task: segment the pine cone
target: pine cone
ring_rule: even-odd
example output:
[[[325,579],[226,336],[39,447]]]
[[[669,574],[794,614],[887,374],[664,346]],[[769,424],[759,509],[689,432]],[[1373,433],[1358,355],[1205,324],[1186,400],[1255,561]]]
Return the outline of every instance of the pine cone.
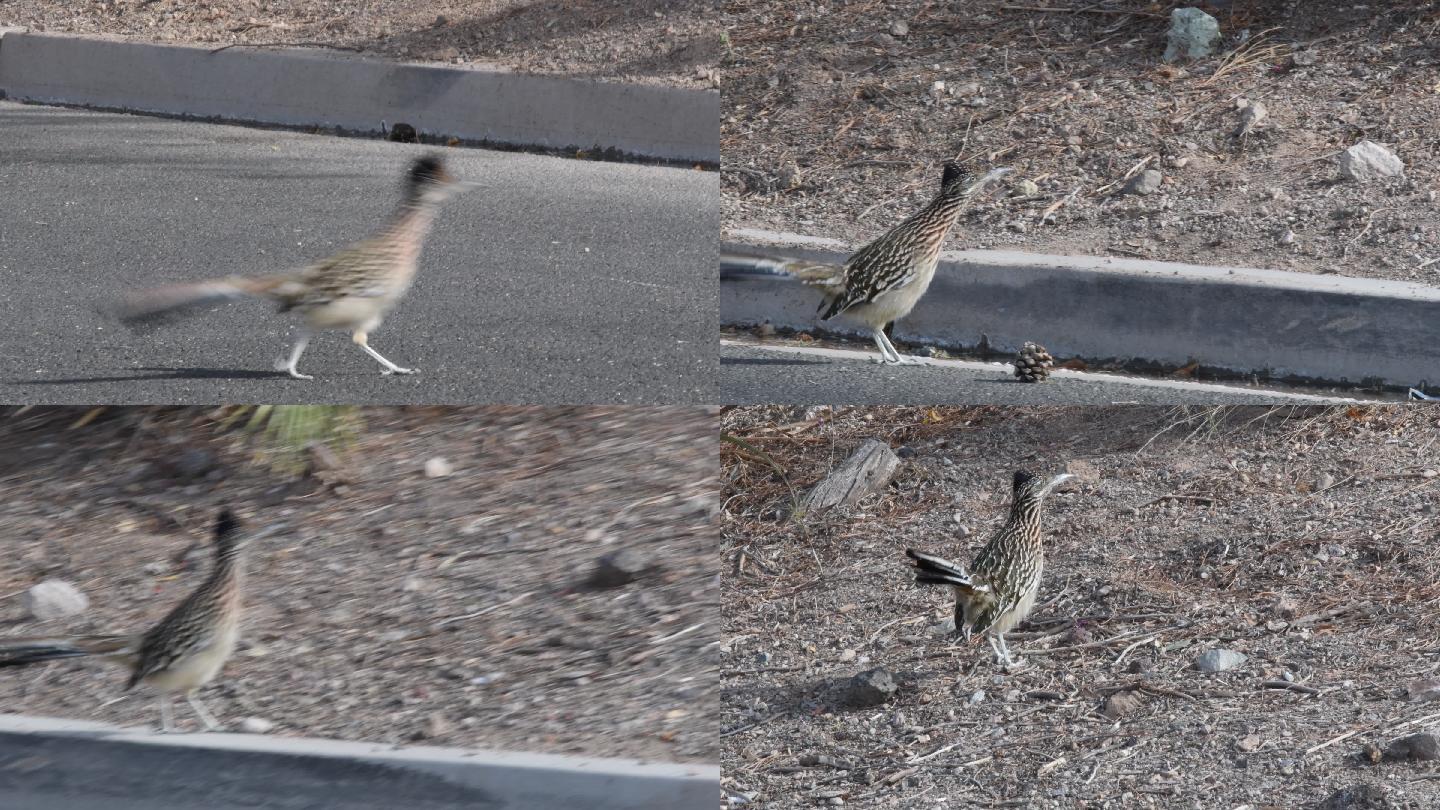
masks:
[[[1033,342],[1025,342],[1013,363],[1015,376],[1022,382],[1040,382],[1047,379],[1054,364],[1054,357],[1042,346]]]

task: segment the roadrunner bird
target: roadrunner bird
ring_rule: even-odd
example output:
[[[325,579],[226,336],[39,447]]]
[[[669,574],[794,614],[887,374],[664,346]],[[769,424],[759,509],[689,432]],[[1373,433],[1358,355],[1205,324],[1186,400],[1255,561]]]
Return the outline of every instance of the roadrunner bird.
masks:
[[[143,635],[121,636],[81,636],[65,638],[0,638],[0,668],[82,657],[95,657],[124,665],[132,671],[125,688],[126,692],[142,682],[161,691],[160,708],[163,732],[173,731],[173,694],[182,693],[206,727],[213,731],[220,727],[195,693],[218,674],[236,646],[240,626],[245,548],[249,541],[274,529],[246,538],[233,514],[227,508],[220,513],[214,528],[215,541],[214,568],[207,579],[159,623]]]
[[[842,314],[868,327],[881,355],[876,362],[911,365],[925,362],[919,358],[900,355],[883,331],[887,324],[908,314],[925,293],[934,276],[941,248],[966,203],[991,183],[1012,170],[1005,168],[995,169],[967,187],[965,171],[955,162],[944,165],[940,192],[928,205],[882,236],[856,251],[842,267],[803,260],[763,257],[723,251],[721,258],[721,279],[736,279],[755,276],[790,278],[818,288],[825,297],[818,310],[823,321]]]
[[[961,565],[909,548],[905,554],[915,561],[916,583],[950,585],[955,595],[954,617],[956,630],[968,643],[974,634],[985,634],[998,663],[1011,667],[1019,662],[1010,655],[1003,635],[1022,621],[1032,609],[1038,592],[1044,562],[1040,510],[1043,500],[1055,487],[1075,476],[1063,473],[1043,482],[1026,472],[1014,472],[1011,510],[1007,522],[976,556],[969,572]]]
[[[314,330],[343,330],[351,332],[353,341],[383,366],[383,374],[410,374],[416,371],[393,364],[368,344],[368,336],[407,291],[418,268],[419,253],[441,203],[454,194],[474,186],[453,178],[436,155],[418,158],[407,173],[404,197],[391,218],[376,234],[300,271],[257,277],[237,276],[158,288],[126,296],[116,310],[122,322],[136,326],[153,324],[225,301],[251,296],[265,298],[277,303],[281,312],[294,311],[303,317],[304,325],[287,358],[277,361],[275,368],[297,379],[313,379],[296,368]]]

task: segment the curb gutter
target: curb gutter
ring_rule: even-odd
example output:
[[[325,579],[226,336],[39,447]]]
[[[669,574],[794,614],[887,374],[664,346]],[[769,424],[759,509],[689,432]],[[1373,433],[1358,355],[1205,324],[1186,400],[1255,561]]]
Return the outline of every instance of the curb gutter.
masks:
[[[177,810],[302,807],[389,810],[400,807],[424,810],[459,807],[558,810],[575,808],[665,810],[713,805],[719,789],[719,766],[655,763],[524,753],[426,747],[411,747],[246,734],[160,734],[97,723],[0,714],[0,806],[87,810],[167,807]]]
[[[898,340],[972,351],[985,345],[992,351],[1014,353],[1025,340],[1041,343],[1057,356],[1173,368],[1195,361],[1224,373],[1288,381],[1401,388],[1426,383],[1440,385],[1440,366],[1430,349],[1440,345],[1440,287],[1389,281],[1100,257],[1069,257],[999,251],[944,252],[932,286],[911,314],[894,326]],[[767,321],[780,328],[869,336],[842,319],[821,323],[816,319],[817,293],[802,285],[762,280],[726,281],[720,285],[721,323],[741,327]],[[722,239],[723,249],[802,257],[841,263],[849,254],[842,242],[761,231],[732,231]]]

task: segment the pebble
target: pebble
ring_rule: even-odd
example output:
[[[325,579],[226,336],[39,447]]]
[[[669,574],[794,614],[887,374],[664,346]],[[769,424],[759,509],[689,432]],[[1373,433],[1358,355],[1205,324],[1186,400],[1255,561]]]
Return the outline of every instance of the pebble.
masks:
[[[248,717],[241,720],[239,726],[241,732],[251,734],[267,734],[275,728],[275,723],[267,719],[256,717]]]
[[[445,458],[436,456],[427,460],[424,465],[424,473],[427,478],[435,478],[446,477],[452,474],[454,471],[453,465]]]
[[[909,32],[909,28],[908,23],[902,20],[895,20],[889,27],[889,33],[896,37],[906,37]]]
[[[1111,694],[1105,701],[1101,712],[1106,716],[1116,720],[1131,716],[1139,712],[1144,706],[1144,699],[1132,689]]]
[[[1124,188],[1124,193],[1128,194],[1147,195],[1159,190],[1164,177],[1160,171],[1153,169],[1147,169],[1129,180]]]
[[[1200,671],[1210,673],[1225,671],[1240,666],[1247,660],[1247,656],[1237,651],[1225,649],[1212,649],[1200,655],[1196,662],[1196,666]]]
[[[1396,806],[1390,800],[1385,789],[1380,785],[1368,783],[1360,783],[1336,791],[1316,806],[1317,810],[1385,810]]]
[[[26,591],[23,600],[24,609],[35,619],[45,621],[81,614],[88,609],[89,603],[88,598],[71,583],[61,580],[47,580],[36,584]]]

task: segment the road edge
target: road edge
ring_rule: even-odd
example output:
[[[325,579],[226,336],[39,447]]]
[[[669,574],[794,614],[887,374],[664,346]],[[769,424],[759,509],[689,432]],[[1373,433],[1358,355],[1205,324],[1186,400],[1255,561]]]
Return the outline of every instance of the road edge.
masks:
[[[338,129],[347,133],[381,135],[383,124],[408,123],[423,135],[442,143],[453,137],[465,143],[570,152],[581,150],[605,157],[697,163],[719,165],[719,92],[510,72],[493,69],[388,61],[339,52],[300,48],[205,47],[47,33],[0,27],[0,99],[293,128]]]

